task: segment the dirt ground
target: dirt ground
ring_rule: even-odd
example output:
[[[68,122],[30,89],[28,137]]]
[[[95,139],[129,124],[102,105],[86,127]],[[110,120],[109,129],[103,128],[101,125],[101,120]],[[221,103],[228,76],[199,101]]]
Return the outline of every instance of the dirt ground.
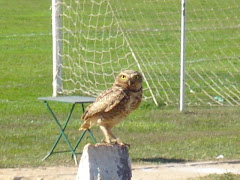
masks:
[[[174,164],[174,163],[159,165],[142,165],[132,164],[132,180],[183,180],[196,177],[205,176],[209,174],[219,174],[228,173],[240,174],[240,160],[233,161],[228,161],[206,162],[184,163],[178,163]],[[77,165],[73,167],[50,167],[28,168],[16,168],[0,169],[0,180],[61,180],[74,180],[76,176],[78,168]]]

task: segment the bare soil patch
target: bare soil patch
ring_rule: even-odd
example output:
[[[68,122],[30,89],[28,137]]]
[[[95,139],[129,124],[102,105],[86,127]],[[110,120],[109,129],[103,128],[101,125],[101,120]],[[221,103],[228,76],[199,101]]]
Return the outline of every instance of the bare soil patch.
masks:
[[[185,180],[191,178],[203,176],[210,174],[220,174],[229,173],[240,174],[240,160],[236,160],[232,161],[203,162],[183,163],[172,163],[160,165],[144,165],[132,164],[132,175],[133,173],[132,179],[135,180]],[[61,180],[73,180],[75,179],[78,167],[74,166],[75,167],[50,167],[28,168],[14,168],[0,169],[0,180],[56,180],[54,179]]]

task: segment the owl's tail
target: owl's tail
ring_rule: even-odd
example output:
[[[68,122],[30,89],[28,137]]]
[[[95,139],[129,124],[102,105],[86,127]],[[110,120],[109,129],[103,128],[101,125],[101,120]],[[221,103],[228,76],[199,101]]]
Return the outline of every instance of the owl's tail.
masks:
[[[79,129],[79,131],[83,130],[87,130],[90,129],[90,122],[88,121],[84,121],[84,122]]]

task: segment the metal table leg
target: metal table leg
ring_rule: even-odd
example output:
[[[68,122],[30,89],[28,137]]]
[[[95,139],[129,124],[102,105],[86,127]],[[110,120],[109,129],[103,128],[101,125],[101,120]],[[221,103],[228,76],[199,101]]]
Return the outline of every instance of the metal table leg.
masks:
[[[63,136],[71,151],[74,158],[75,163],[77,166],[77,161],[75,151],[72,147],[69,141],[64,132],[66,127],[67,127],[68,124],[73,111],[75,106],[75,104],[73,104],[71,109],[69,113],[66,121],[63,127],[62,129],[62,127],[52,110],[48,104],[47,101],[44,101],[46,106],[47,106],[47,107],[53,118],[57,124],[61,132],[58,137],[53,146],[51,150],[42,160],[44,160],[48,158],[53,152],[62,136]]]
[[[88,132],[90,135],[95,145],[97,142],[92,133],[90,129],[87,130],[83,131],[76,144],[73,150],[75,151],[82,140],[87,131],[88,131]],[[85,112],[84,105],[82,102],[82,108],[83,114]]]
[[[90,129],[83,131],[76,144],[73,148],[68,139],[65,133],[64,132],[68,124],[74,109],[75,105],[75,103],[73,104],[69,113],[66,120],[65,124],[62,127],[57,118],[50,107],[47,101],[44,101],[45,104],[48,110],[52,116],[54,120],[57,124],[60,130],[61,131],[54,144],[52,148],[48,154],[42,159],[42,161],[46,159],[53,153],[54,153],[54,149],[55,149],[58,143],[62,136],[68,145],[70,149],[71,154],[72,152],[72,158],[73,156],[76,165],[77,165],[77,161],[76,154],[75,152],[78,146],[82,140],[87,131],[88,131],[89,135],[90,133],[91,138],[95,144],[97,143],[96,140],[93,135]],[[83,102],[82,104],[81,102],[82,108],[83,113],[85,111]]]

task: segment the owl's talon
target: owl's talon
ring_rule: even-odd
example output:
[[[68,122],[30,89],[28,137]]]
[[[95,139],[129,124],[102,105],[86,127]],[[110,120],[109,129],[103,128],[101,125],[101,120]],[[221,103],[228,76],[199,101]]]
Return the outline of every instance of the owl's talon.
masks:
[[[108,140],[101,140],[101,142],[105,144],[112,145],[127,146],[130,150],[130,144],[122,142],[121,140],[117,138],[118,139],[113,139],[106,141]]]
[[[102,140],[101,141],[102,143],[107,144],[111,144],[111,142],[110,141]]]
[[[130,146],[132,145],[125,143],[123,144],[128,147],[130,150]]]
[[[122,146],[128,146],[126,147],[130,148],[130,144],[128,144],[123,142],[118,138],[113,141],[115,145],[116,144]]]
[[[125,143],[121,142],[122,143],[117,143],[122,146],[127,146],[130,150],[130,144]]]

